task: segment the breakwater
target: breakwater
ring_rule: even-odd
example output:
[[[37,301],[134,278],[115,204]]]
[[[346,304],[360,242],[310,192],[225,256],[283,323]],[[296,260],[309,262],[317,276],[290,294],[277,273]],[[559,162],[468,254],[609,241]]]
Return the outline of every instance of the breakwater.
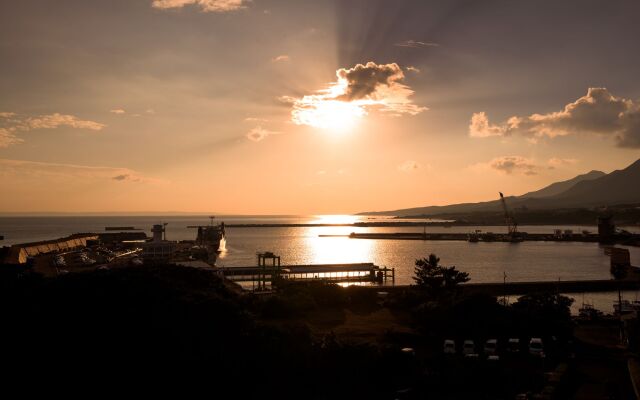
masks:
[[[465,233],[424,233],[402,232],[393,232],[391,233],[353,233],[344,236],[355,239],[392,240],[440,240],[469,241],[470,235]],[[522,241],[552,241],[565,242],[569,241],[588,242],[598,242],[600,237],[596,234],[582,234],[564,235],[560,237],[549,234],[523,234],[518,238]],[[515,241],[509,236],[504,234],[486,234],[480,237],[476,241],[491,242],[511,242]]]

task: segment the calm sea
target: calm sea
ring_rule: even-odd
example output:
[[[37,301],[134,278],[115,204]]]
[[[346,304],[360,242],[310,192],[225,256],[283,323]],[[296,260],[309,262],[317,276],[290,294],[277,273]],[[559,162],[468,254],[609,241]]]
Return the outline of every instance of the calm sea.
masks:
[[[423,227],[386,227],[382,228],[338,227],[290,227],[286,228],[227,228],[227,251],[217,260],[220,266],[247,266],[255,264],[256,252],[271,251],[281,256],[283,264],[303,264],[369,262],[396,269],[396,284],[411,284],[415,260],[434,252],[444,265],[456,265],[461,270],[468,272],[473,282],[502,282],[505,273],[508,281],[550,280],[609,279],[609,260],[601,246],[593,243],[526,242],[517,244],[505,243],[472,243],[456,241],[418,241],[350,239],[346,237],[319,237],[319,235],[347,235],[352,232],[423,232]],[[149,232],[152,224],[167,223],[167,240],[195,239],[195,231],[186,226],[208,224],[207,216],[83,216],[79,217],[61,216],[42,217],[0,217],[0,235],[6,236],[0,245],[5,245],[56,238],[79,232],[103,232],[106,226],[133,226]],[[216,219],[230,224],[279,223],[348,223],[369,220],[363,216],[225,216]],[[477,229],[503,234],[506,230],[504,226],[482,227],[427,227],[426,232],[468,232]],[[520,230],[531,233],[552,233],[555,228],[594,231],[594,226],[521,226]],[[588,295],[585,301],[591,302],[610,312],[612,295]],[[640,248],[630,247],[632,264],[640,266]],[[627,293],[631,299],[638,296],[634,293]]]

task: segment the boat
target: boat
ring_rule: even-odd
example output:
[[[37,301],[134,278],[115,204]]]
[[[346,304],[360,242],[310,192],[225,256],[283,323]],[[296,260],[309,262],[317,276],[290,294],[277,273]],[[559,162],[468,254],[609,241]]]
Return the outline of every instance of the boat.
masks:
[[[206,248],[210,252],[220,253],[226,250],[226,235],[224,222],[217,225],[212,224],[208,226],[198,226],[198,230],[196,240],[196,244]]]
[[[590,320],[597,319],[597,318],[602,316],[603,314],[601,311],[596,309],[592,304],[584,303],[583,303],[581,308],[579,308],[579,317],[585,319]]]
[[[622,314],[634,312],[640,312],[640,301],[636,300],[635,301],[623,300],[621,302],[616,300],[614,303],[614,310],[616,314]]]

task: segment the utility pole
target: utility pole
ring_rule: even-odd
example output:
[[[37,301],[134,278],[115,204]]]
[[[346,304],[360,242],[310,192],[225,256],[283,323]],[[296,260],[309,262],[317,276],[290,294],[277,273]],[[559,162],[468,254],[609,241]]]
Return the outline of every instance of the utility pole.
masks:
[[[506,287],[506,283],[507,275],[505,271],[503,271],[503,306],[506,306],[507,304],[507,299],[506,292],[507,294]]]

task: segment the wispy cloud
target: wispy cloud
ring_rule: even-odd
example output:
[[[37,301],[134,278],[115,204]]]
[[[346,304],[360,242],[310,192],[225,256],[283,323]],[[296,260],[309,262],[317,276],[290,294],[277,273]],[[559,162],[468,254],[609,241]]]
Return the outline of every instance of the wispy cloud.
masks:
[[[244,119],[244,122],[268,122],[268,119],[264,118],[256,117],[248,117]]]
[[[126,111],[123,109],[113,109],[109,111],[111,112],[109,113],[118,114],[125,114]]]
[[[614,96],[605,88],[589,88],[587,94],[573,102],[566,105],[562,111],[553,112],[545,114],[532,114],[526,117],[514,116],[500,124],[491,124],[483,111],[472,115],[469,131],[471,137],[505,136],[517,133],[524,135],[534,142],[543,137],[553,138],[559,136],[586,134],[592,134],[613,137],[618,147],[635,148],[640,148],[640,103]]]
[[[404,68],[408,71],[416,73],[420,73],[422,71],[418,68],[413,66],[407,66],[409,67]]]
[[[53,129],[61,127],[69,127],[79,129],[85,129],[97,131],[102,130],[106,125],[98,122],[87,120],[83,120],[73,115],[67,115],[58,113],[36,116],[25,116],[10,112],[2,112],[0,115],[0,147],[6,147],[23,142],[23,139],[16,137],[16,133],[39,129]]]
[[[577,161],[579,160],[572,158],[561,158],[553,157],[548,160],[547,163],[549,167],[549,168],[553,169],[559,167],[569,165],[573,165],[579,162]]]
[[[257,126],[249,131],[246,135],[247,139],[251,140],[252,141],[257,142],[261,141],[265,139],[271,135],[278,134],[281,132],[270,131],[261,127],[262,126]]]
[[[15,144],[23,143],[23,139],[16,137],[13,133],[6,129],[2,128],[0,128],[0,148],[5,148]]]
[[[289,55],[279,55],[275,57],[270,60],[275,63],[280,62],[287,62],[291,59]]]
[[[221,13],[239,10],[245,8],[248,1],[246,0],[152,0],[152,7],[159,9],[169,9],[182,8],[188,5],[193,5],[199,7],[202,12],[208,12]]]
[[[0,159],[0,177],[15,177],[26,176],[46,179],[51,178],[57,178],[73,180],[110,181],[143,183],[150,184],[166,183],[166,181],[154,178],[147,177],[136,171],[126,168],[95,166],[77,165],[73,164],[53,163],[6,159]]]
[[[407,160],[398,166],[398,170],[405,173],[410,173],[422,168],[421,164],[413,160]]]
[[[75,116],[56,113],[52,114],[33,117],[28,117],[16,126],[20,130],[43,129],[52,129],[65,126],[68,127],[80,129],[86,129],[98,131],[103,129],[106,125],[104,124],[88,120],[82,120]]]
[[[395,46],[409,48],[421,48],[438,47],[439,45],[438,43],[421,41],[411,40],[408,40],[394,44]]]
[[[282,96],[278,99],[283,102],[292,104],[292,122],[299,125],[307,125],[320,128],[332,127],[337,123],[341,123],[350,118],[359,118],[367,115],[369,110],[378,110],[394,116],[407,115],[416,115],[428,109],[413,103],[410,97],[415,92],[403,83],[404,75],[399,65],[395,63],[387,64],[377,64],[371,61],[365,64],[358,64],[352,68],[341,68],[336,71],[337,81],[329,84],[326,89],[319,90],[314,94],[297,98],[286,96]]]

